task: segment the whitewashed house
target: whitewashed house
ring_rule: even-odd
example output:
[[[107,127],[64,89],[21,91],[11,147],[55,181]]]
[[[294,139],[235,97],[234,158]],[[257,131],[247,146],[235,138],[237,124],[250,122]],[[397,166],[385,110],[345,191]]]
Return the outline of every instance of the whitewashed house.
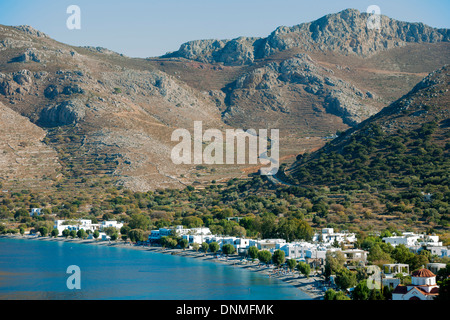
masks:
[[[305,242],[295,242],[293,243],[287,243],[278,245],[277,249],[279,249],[285,252],[285,255],[286,259],[306,259],[306,254],[307,250],[310,250],[313,246],[312,244]]]
[[[318,233],[314,234],[312,241],[314,242],[331,245],[335,243],[336,242],[340,244],[343,243],[352,243],[356,242],[356,235],[355,233],[341,232],[335,233],[333,228],[323,228],[321,232],[322,233]]]
[[[40,216],[42,213],[42,208],[32,208],[30,212],[30,216]]]
[[[54,228],[58,230],[58,235],[61,235],[64,230],[67,229],[71,231],[74,230],[74,231],[78,231],[81,229],[88,231],[94,232],[94,231],[99,229],[99,225],[97,224],[92,224],[92,220],[88,219],[78,219],[80,220],[75,220],[71,221],[74,223],[70,224],[68,223],[72,220],[55,220]]]
[[[109,227],[113,227],[118,230],[119,230],[123,227],[123,223],[120,223],[114,220],[110,220],[112,221],[103,221],[100,225],[100,230],[104,230],[102,229]]]

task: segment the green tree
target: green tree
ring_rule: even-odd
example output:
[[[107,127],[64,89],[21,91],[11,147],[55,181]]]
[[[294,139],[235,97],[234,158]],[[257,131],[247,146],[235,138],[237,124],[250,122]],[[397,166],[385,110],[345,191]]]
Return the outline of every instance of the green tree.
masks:
[[[356,277],[356,273],[349,270],[345,268],[341,268],[336,274],[336,278],[335,280],[336,284],[341,290],[345,290],[349,288],[354,287],[357,283]]]
[[[222,246],[222,250],[223,254],[227,255],[227,256],[231,254],[235,253],[235,251],[236,251],[234,246],[230,244],[226,244]]]
[[[204,242],[201,244],[201,247],[202,251],[206,253],[209,249],[209,247],[208,243]]]
[[[148,230],[150,226],[151,222],[150,218],[148,216],[141,214],[132,214],[128,225],[131,229],[135,229]]]
[[[368,300],[370,295],[370,290],[367,285],[367,281],[365,280],[361,280],[356,286],[352,292],[352,299],[355,300]]]
[[[137,242],[144,241],[144,231],[140,229],[133,229],[131,230],[130,230],[128,235],[131,241],[133,242]]]
[[[209,245],[209,251],[213,252],[211,253],[216,253],[220,248],[219,244],[216,242],[211,242]]]
[[[326,253],[325,274],[326,279],[329,279],[331,275],[336,274],[336,272],[342,268],[346,260],[344,254],[340,251],[335,251],[333,252],[329,251]]]
[[[25,209],[21,208],[22,209],[19,209],[15,212],[14,217],[17,220],[19,220],[24,217],[28,217],[30,216],[29,212]]]
[[[258,252],[258,259],[263,263],[267,264],[271,261],[272,257],[272,254],[267,250],[261,250],[259,251]]]
[[[332,289],[328,289],[325,293],[324,298],[324,300],[351,300],[344,292],[340,291],[336,292],[336,291]]]
[[[310,271],[311,271],[310,266],[308,263],[301,261],[297,264],[297,267],[296,267],[299,272],[307,277],[309,277]]]
[[[96,240],[99,236],[100,235],[98,230],[95,230],[93,233],[93,236]]]
[[[62,235],[66,238],[70,235],[70,231],[68,229],[64,229],[62,232]]]
[[[327,301],[335,300],[336,292],[334,289],[329,289],[325,292],[324,299],[325,300],[329,300]]]
[[[73,238],[75,238],[77,236],[77,232],[75,230],[71,230],[69,233],[69,235]]]
[[[120,228],[120,233],[123,235],[128,235],[128,232],[132,229],[127,225],[125,225]]]
[[[193,243],[192,245],[192,249],[196,251],[197,253],[198,251],[200,247],[201,246],[197,243]]]
[[[436,283],[439,285],[439,295],[434,299],[441,301],[450,301],[450,278],[447,278],[445,279]]]
[[[47,236],[48,232],[48,231],[47,227],[43,226],[38,229],[38,230],[42,237],[43,235],[43,237]]]
[[[351,298],[346,295],[343,291],[338,291],[335,296],[334,299],[335,300],[351,300]]]
[[[19,230],[20,234],[23,236],[25,232],[25,229],[22,227],[20,227]]]
[[[286,261],[288,262],[287,263],[288,267],[291,271],[294,270],[297,264],[297,261],[294,259],[290,259]]]
[[[116,232],[112,234],[111,234],[110,238],[112,241],[116,241],[118,238],[118,233]]]
[[[440,271],[439,269],[436,275],[436,281],[442,281],[446,279],[450,276],[450,263],[447,263],[445,268],[441,268]]]
[[[169,237],[167,242],[169,247],[173,249],[177,247],[179,242],[176,239]]]
[[[56,236],[57,238],[59,234],[59,230],[56,228],[54,228],[51,232],[51,236],[56,238]]]
[[[395,248],[392,253],[392,258],[394,258],[397,263],[408,264],[411,262],[414,257],[414,253],[411,252],[405,245],[401,244],[400,244],[395,247]]]
[[[415,254],[413,258],[411,259],[409,263],[410,265],[410,270],[416,270],[422,267],[422,266],[426,266],[429,262],[429,260],[426,253],[425,254],[423,250],[420,254]]]
[[[383,251],[380,245],[381,244],[376,243],[370,250],[367,258],[371,263],[376,265],[380,267],[382,267],[383,264],[392,263],[393,261],[389,253]]]
[[[253,260],[257,258],[258,252],[259,251],[257,247],[255,246],[250,246],[248,250],[248,254],[252,259]]]
[[[277,249],[276,251],[275,249],[273,256],[272,254],[272,259],[273,263],[279,267],[280,266],[285,263],[285,253],[283,250]]]
[[[189,243],[187,239],[180,239],[180,241],[178,241],[178,245],[179,245],[181,249],[185,250],[189,245]]]
[[[203,224],[203,220],[198,217],[194,216],[187,216],[189,217],[184,217],[182,220],[182,225],[187,227],[188,228],[197,228],[202,226]]]
[[[115,233],[117,233],[117,229],[114,227],[107,227],[103,228],[103,233],[104,231],[106,235],[111,236]]]
[[[376,289],[372,289],[370,293],[369,300],[384,300],[384,296],[381,291],[381,290]]]
[[[84,229],[80,229],[79,231],[78,229],[77,236],[78,238],[85,239],[87,235]]]

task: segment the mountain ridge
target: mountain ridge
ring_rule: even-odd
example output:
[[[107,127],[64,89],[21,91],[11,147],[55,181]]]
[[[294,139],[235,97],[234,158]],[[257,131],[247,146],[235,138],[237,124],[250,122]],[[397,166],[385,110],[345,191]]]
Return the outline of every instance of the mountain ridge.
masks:
[[[450,38],[450,30],[433,28],[421,23],[412,23],[399,21],[380,14],[380,32],[376,29],[371,31],[366,25],[370,14],[362,13],[355,9],[347,9],[335,14],[329,14],[311,22],[302,23],[291,27],[281,26],[277,28],[267,37],[243,37],[221,40],[216,39],[194,40],[183,43],[177,51],[161,56],[165,57],[178,57],[205,62],[220,62],[226,65],[237,65],[253,63],[256,59],[266,58],[274,53],[301,46],[304,51],[326,51],[331,49],[346,54],[355,54],[368,57],[380,50],[387,50],[394,47],[403,46],[409,42],[448,42]],[[341,33],[337,35],[333,34],[340,29]]]
[[[331,45],[328,51],[310,51],[298,45],[285,50],[275,52],[257,61],[250,57],[247,64],[236,64],[231,62],[239,58],[240,52],[230,45],[222,57],[230,63],[205,62],[176,57],[138,59],[127,57],[104,48],[94,47],[75,47],[58,42],[29,26],[9,27],[0,25],[0,101],[7,108],[28,119],[46,133],[45,143],[57,152],[65,181],[105,175],[124,187],[140,191],[169,187],[181,188],[189,184],[201,185],[212,180],[222,181],[234,177],[245,177],[250,170],[248,165],[229,167],[222,166],[174,165],[170,159],[170,150],[175,144],[171,139],[171,134],[175,128],[185,128],[192,132],[194,121],[203,121],[203,127],[224,130],[228,128],[280,129],[280,158],[289,159],[300,151],[308,151],[323,146],[326,141],[325,137],[358,124],[407,92],[427,73],[449,62],[450,43],[446,42],[424,43],[418,42],[379,51],[369,57],[356,54],[344,54]],[[362,23],[362,15],[350,10],[345,13]],[[241,38],[244,43],[257,42],[257,38]]]

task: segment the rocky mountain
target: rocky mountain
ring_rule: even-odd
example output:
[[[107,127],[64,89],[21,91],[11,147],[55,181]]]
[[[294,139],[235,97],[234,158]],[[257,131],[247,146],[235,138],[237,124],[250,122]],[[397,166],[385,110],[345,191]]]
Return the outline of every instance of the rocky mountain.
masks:
[[[171,141],[171,134],[178,127],[193,132],[193,121],[202,121],[204,128],[280,129],[280,152],[283,159],[292,159],[298,152],[320,148],[326,141],[324,137],[357,125],[404,95],[425,75],[449,62],[450,45],[447,30],[434,29],[422,24],[402,22],[382,17],[380,30],[367,30],[367,14],[350,9],[293,27],[280,27],[266,38],[240,38],[232,40],[203,40],[186,43],[176,52],[160,57],[143,59],[127,57],[107,49],[98,47],[75,47],[58,42],[29,26],[0,26],[0,102],[8,113],[14,113],[13,121],[28,120],[27,126],[34,129],[37,149],[29,154],[46,153],[56,154],[59,165],[55,165],[55,172],[41,171],[47,178],[54,174],[63,180],[105,176],[128,188],[141,191],[166,187],[182,187],[188,184],[225,179],[257,170],[257,166],[241,165],[232,166],[174,165],[170,157],[172,148],[177,142]],[[4,160],[1,170],[7,167],[11,175],[1,174],[5,185],[13,189],[14,184],[8,182],[23,177],[22,170],[14,161]],[[15,141],[14,135],[5,135],[5,144]],[[42,180],[41,176],[30,173],[31,180]],[[52,155],[48,163],[54,163]]]
[[[220,62],[226,65],[240,65],[253,63],[258,59],[264,59],[276,53],[295,48],[300,48],[307,52],[320,51],[324,52],[331,51],[365,57],[397,47],[401,47],[411,43],[427,43],[448,42],[450,35],[448,29],[435,29],[421,23],[409,23],[395,20],[385,16],[380,15],[380,28],[370,28],[368,24],[369,14],[353,9],[348,9],[336,14],[330,14],[312,22],[303,23],[292,27],[280,26],[266,38],[259,38],[241,37],[229,40],[217,40],[213,39],[192,41],[182,44],[178,51],[166,54],[166,57],[178,57],[205,62],[213,63]]]

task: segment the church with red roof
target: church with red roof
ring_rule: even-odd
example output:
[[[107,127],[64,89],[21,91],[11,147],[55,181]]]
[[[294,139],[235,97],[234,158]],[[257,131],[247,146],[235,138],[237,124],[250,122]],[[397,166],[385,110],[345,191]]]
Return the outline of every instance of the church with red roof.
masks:
[[[398,285],[394,290],[392,294],[392,300],[433,300],[439,293],[439,287],[436,283],[436,275],[429,270],[424,268],[422,268],[412,273],[411,278],[411,284],[405,285]]]

